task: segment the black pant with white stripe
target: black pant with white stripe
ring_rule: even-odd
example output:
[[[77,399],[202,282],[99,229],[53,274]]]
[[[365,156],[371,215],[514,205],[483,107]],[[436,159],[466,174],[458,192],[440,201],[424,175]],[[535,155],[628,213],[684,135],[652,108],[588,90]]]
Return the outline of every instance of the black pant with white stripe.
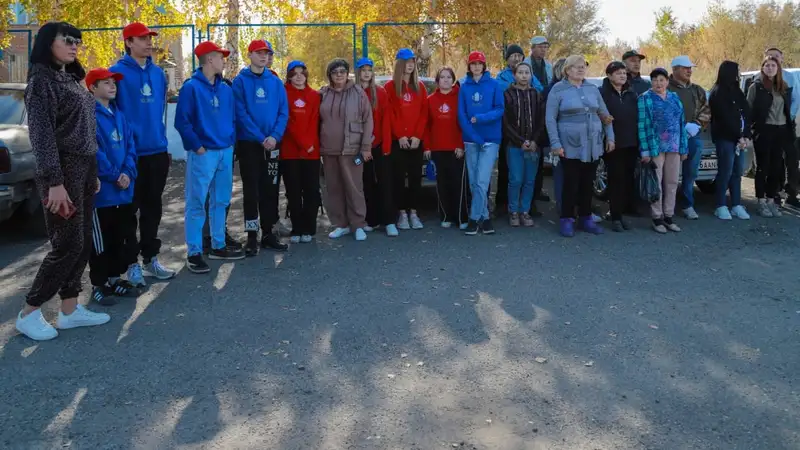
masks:
[[[453,223],[459,225],[468,221],[468,205],[470,204],[467,174],[465,164],[465,157],[456,158],[454,151],[434,151],[430,154],[436,166],[438,207],[440,214],[441,221]]]
[[[96,208],[93,215],[93,250],[89,259],[90,273],[90,279],[93,286],[103,286],[110,277],[118,277],[127,270],[128,266],[137,261],[138,253],[136,230],[136,208],[132,203],[124,205]]]

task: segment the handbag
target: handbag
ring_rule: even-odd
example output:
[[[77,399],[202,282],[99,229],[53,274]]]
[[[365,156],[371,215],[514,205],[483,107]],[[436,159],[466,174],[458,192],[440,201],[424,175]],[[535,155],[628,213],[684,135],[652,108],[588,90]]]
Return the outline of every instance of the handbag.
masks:
[[[661,196],[661,188],[656,171],[656,165],[652,160],[647,162],[640,161],[635,170],[635,176],[637,191],[641,199],[651,204],[657,202]]]

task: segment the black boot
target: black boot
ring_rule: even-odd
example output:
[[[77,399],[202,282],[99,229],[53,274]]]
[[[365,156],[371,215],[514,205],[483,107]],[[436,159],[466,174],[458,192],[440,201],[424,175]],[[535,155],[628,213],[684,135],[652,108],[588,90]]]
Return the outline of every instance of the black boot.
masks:
[[[288,245],[281,243],[279,238],[272,232],[269,232],[263,236],[261,240],[261,247],[266,249],[267,248],[272,249],[278,251],[284,251],[288,250]]]
[[[247,239],[245,249],[244,249],[246,257],[252,257],[258,255],[258,243],[257,232],[253,231],[247,231]]]
[[[242,250],[242,244],[231,236],[226,229],[225,236],[226,247],[228,247],[237,250]]]

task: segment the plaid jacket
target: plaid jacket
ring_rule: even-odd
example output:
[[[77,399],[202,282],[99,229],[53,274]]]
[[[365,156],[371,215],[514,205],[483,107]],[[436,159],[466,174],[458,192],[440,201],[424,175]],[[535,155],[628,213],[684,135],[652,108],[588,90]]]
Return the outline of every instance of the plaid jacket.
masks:
[[[656,133],[655,125],[653,123],[653,97],[657,95],[652,90],[648,90],[639,97],[638,102],[638,132],[640,144],[640,152],[642,157],[655,157],[659,155],[659,138]],[[679,155],[688,154],[688,136],[685,129],[686,123],[683,111],[683,105],[676,94],[667,90],[667,99],[673,98],[680,106],[681,111],[680,118],[680,126]]]

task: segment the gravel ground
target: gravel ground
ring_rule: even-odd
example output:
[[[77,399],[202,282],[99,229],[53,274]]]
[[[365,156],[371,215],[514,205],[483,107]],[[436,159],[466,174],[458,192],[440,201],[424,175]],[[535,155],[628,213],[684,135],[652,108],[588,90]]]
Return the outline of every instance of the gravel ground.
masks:
[[[569,240],[558,237],[551,209],[532,231],[499,225],[497,235],[470,237],[436,227],[433,212],[427,211],[426,230],[406,232],[394,240],[375,233],[363,244],[348,238],[332,242],[320,231],[317,242],[293,246],[287,254],[265,253],[242,262],[213,263],[211,276],[189,274],[183,267],[181,166],[176,163],[166,196],[163,261],[181,271],[173,281],[153,283],[143,296],[106,309],[113,321],[104,327],[64,331],[57,340],[37,344],[15,333],[13,321],[48,245],[17,221],[0,226],[0,449],[242,448],[265,449],[461,449],[484,450],[565,449],[800,449],[800,301],[798,297],[798,213],[779,219],[724,222],[712,218],[710,198],[699,193],[701,221],[679,221],[685,232],[660,236],[647,229],[649,220],[637,219],[635,232],[597,237],[581,234]],[[231,228],[241,236],[241,195],[236,193]],[[57,302],[49,302],[45,316],[54,317]]]

